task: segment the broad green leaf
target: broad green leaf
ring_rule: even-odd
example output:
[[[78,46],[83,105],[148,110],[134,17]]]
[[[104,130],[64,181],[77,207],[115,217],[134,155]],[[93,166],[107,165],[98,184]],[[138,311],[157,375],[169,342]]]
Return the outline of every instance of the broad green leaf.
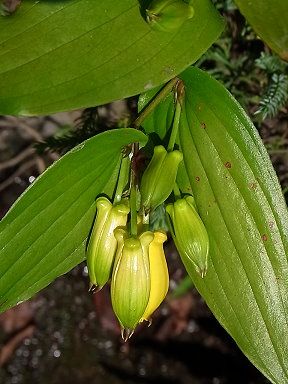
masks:
[[[237,5],[242,13],[247,19],[253,28],[262,39],[283,59],[288,61],[288,5],[287,0],[275,0],[271,1],[263,0],[235,0],[236,5]]]
[[[17,12],[12,16],[0,18],[0,114],[28,115],[49,113],[83,107],[99,105],[118,99],[134,95],[154,87],[172,78],[198,59],[211,45],[217,38],[223,29],[223,21],[209,0],[193,0],[195,15],[178,30],[171,33],[152,30],[141,15],[138,0],[105,1],[77,0],[42,1],[25,0]]]
[[[70,270],[84,259],[86,242],[95,213],[95,198],[101,193],[112,195],[117,177],[122,147],[136,141],[146,142],[146,136],[142,133],[133,129],[119,129],[100,134],[84,142],[72,150],[46,170],[24,193],[16,202],[0,223],[0,312],[20,302],[29,298],[56,278]]]
[[[288,251],[288,217],[287,208],[276,175],[264,146],[255,128],[241,107],[223,86],[208,75],[196,68],[190,68],[180,75],[185,85],[185,101],[181,118],[179,134],[179,142],[183,152],[185,166],[200,215],[208,231],[210,242],[209,267],[205,278],[202,280],[191,265],[185,265],[197,288],[219,321],[255,366],[274,383],[283,384],[288,382],[288,287],[287,283],[288,269],[287,255]]]

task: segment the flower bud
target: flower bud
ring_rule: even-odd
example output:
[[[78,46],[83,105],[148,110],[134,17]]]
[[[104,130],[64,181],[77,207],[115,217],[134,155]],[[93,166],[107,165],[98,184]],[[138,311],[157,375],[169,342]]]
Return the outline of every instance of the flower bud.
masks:
[[[177,200],[174,204],[169,204],[166,208],[173,238],[182,260],[188,272],[192,263],[197,272],[201,275],[202,279],[204,277],[207,271],[209,244],[209,238],[206,229],[195,208],[194,198],[191,196],[187,196],[182,199]]]
[[[87,262],[89,275],[91,284],[99,289],[101,289],[111,277],[112,268],[117,245],[117,241],[114,235],[114,231],[117,227],[126,225],[127,221],[127,217],[130,210],[127,204],[123,201],[115,205],[113,205],[106,197],[101,197],[96,200],[97,214],[87,249]]]
[[[163,247],[163,243],[168,239],[165,233],[157,230],[154,234],[154,238],[149,247],[149,254],[150,276],[150,294],[148,304],[142,317],[141,321],[145,320],[149,321],[151,316],[153,312],[157,309],[164,299],[167,293],[169,285],[169,277],[168,270]]]
[[[140,189],[142,205],[146,211],[157,208],[160,205],[168,198],[174,188],[179,164],[182,160],[183,156],[181,152],[177,150],[167,152],[165,148],[161,145],[155,147],[153,156],[149,164],[142,177]]]
[[[189,3],[189,1],[179,0],[153,0],[146,11],[146,19],[152,28],[160,31],[171,32],[180,28],[185,21],[193,17],[194,13],[194,9]]]
[[[153,232],[144,232],[138,237],[128,236],[127,232],[122,229],[118,229],[114,232],[118,243],[117,254],[112,274],[111,295],[113,309],[120,323],[122,330],[122,336],[125,341],[131,336],[135,328],[140,321],[148,302],[150,293],[150,277],[149,258],[148,253],[150,244],[153,239]]]

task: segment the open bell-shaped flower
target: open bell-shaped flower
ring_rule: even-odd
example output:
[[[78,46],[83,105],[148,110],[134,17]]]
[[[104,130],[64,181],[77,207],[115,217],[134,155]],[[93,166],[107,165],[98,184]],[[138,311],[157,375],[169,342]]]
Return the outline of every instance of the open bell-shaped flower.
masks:
[[[149,254],[150,276],[150,294],[148,304],[143,315],[142,316],[141,321],[146,320],[151,322],[150,318],[154,311],[157,309],[164,299],[167,293],[169,285],[169,277],[168,270],[163,247],[163,243],[168,239],[165,233],[161,231],[155,231],[154,234],[154,238],[149,247]]]
[[[191,196],[187,196],[178,200],[173,204],[169,204],[166,208],[168,215],[168,221],[174,241],[183,262],[187,270],[191,270],[191,265],[200,274],[203,279],[207,271],[209,246],[209,238],[205,227],[195,208],[194,198]]]
[[[105,197],[99,197],[96,201],[97,213],[96,218],[88,245],[87,252],[87,261],[90,284],[99,290],[104,286],[111,276],[114,259],[117,246],[117,241],[114,235],[114,230],[118,227],[127,225],[127,217],[130,211],[129,207],[125,201],[123,201],[114,205]]]
[[[177,173],[179,165],[183,158],[182,152],[176,150],[169,152],[161,145],[155,147],[153,156],[151,160],[143,174],[141,182],[140,190],[142,202],[142,205],[146,211],[153,209],[162,204],[170,195],[175,185]]]
[[[120,323],[122,330],[122,336],[125,341],[133,334],[135,328],[140,321],[148,302],[150,293],[150,277],[149,258],[148,253],[150,244],[153,239],[153,233],[148,231],[143,233],[139,236],[129,236],[125,230],[118,228],[115,232],[118,244],[117,252],[112,276],[111,295],[113,309]]]

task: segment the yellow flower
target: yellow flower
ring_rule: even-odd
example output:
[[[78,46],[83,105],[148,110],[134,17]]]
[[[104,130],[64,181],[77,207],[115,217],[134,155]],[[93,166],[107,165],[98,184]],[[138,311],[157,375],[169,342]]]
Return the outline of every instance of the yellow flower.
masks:
[[[141,321],[145,320],[150,321],[150,318],[154,311],[157,309],[164,299],[167,293],[169,285],[169,277],[168,270],[163,247],[163,243],[168,239],[165,233],[157,230],[154,234],[154,238],[149,247],[149,254],[150,276],[151,285],[150,286],[150,294],[148,304],[142,317]]]

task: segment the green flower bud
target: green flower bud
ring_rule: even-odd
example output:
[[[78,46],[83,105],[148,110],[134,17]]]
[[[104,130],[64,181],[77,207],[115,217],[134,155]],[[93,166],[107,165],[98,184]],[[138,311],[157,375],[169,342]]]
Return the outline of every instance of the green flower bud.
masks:
[[[96,200],[97,214],[87,249],[87,263],[91,286],[96,286],[98,290],[102,288],[111,277],[112,268],[117,245],[117,241],[114,235],[114,231],[117,227],[126,225],[127,221],[127,217],[130,210],[128,206],[125,202],[121,202],[115,205],[113,205],[106,197],[101,197]]]
[[[176,246],[180,254],[182,260],[188,272],[192,263],[197,272],[201,275],[202,279],[204,277],[207,271],[209,246],[209,238],[205,227],[196,210],[193,196],[186,196],[185,198],[177,200],[174,204],[169,204],[166,208],[170,224],[172,235]]]
[[[180,28],[185,21],[193,17],[194,13],[194,9],[189,3],[189,1],[179,0],[153,0],[146,11],[146,19],[152,28],[160,31],[171,32]]]
[[[161,145],[155,147],[153,156],[149,164],[142,177],[140,190],[142,201],[142,205],[146,211],[153,209],[162,204],[169,196],[174,188],[179,164],[182,160],[183,156],[181,152],[177,150],[167,152],[165,148]]]
[[[148,303],[150,292],[150,281],[149,258],[148,253],[150,244],[153,239],[153,232],[144,232],[138,237],[129,237],[126,231],[122,229],[116,229],[115,234],[118,243],[117,254],[113,270],[111,289],[111,296],[113,309],[120,323],[122,330],[122,336],[125,341],[131,336],[135,328],[140,321]]]

